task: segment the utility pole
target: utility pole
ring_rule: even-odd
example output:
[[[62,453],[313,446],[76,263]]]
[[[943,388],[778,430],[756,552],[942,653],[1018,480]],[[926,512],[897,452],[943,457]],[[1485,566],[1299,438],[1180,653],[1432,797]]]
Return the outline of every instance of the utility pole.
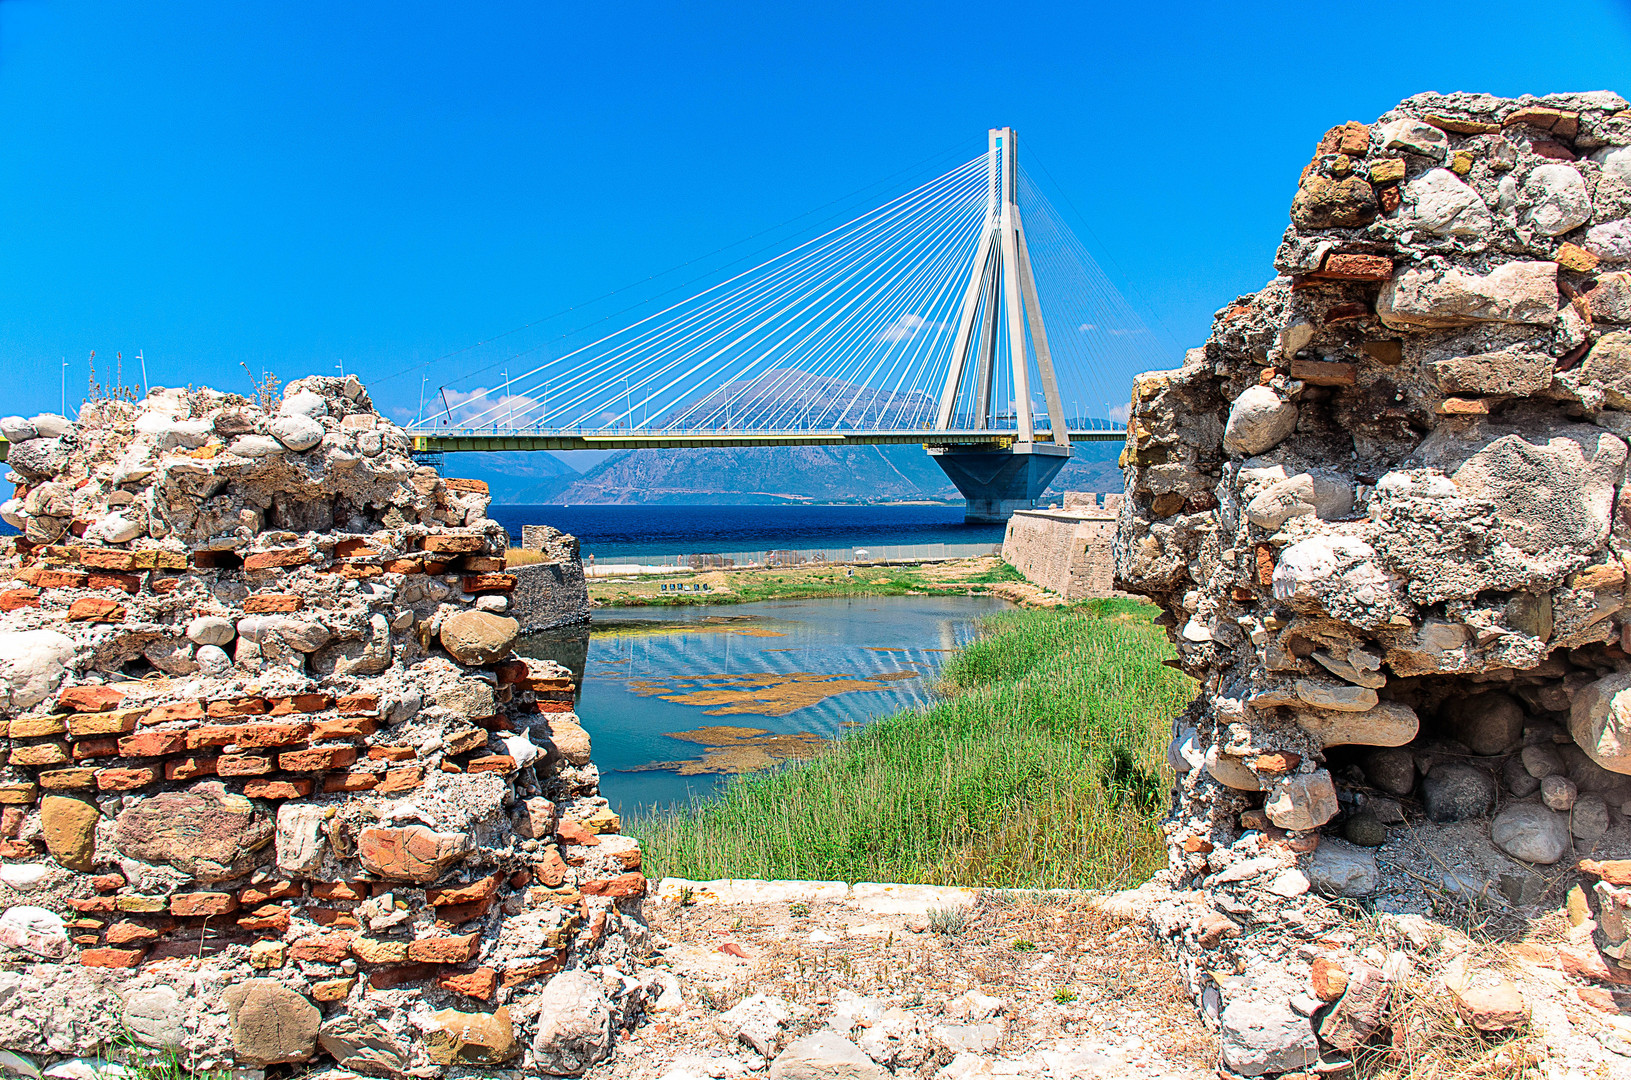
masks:
[[[61,370],[61,396],[60,415],[66,416],[66,374],[68,363],[66,356],[63,356]]]
[[[140,364],[142,373],[144,392],[144,399],[150,392],[147,373],[145,366],[145,359],[143,350],[138,350],[138,360]]]

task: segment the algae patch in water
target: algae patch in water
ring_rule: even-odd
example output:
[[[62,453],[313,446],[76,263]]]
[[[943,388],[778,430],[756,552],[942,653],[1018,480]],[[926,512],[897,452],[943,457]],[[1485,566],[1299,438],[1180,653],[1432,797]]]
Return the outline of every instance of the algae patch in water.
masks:
[[[786,674],[760,673],[737,675],[712,675],[662,680],[631,680],[629,690],[643,696],[655,696],[667,701],[704,708],[708,715],[754,714],[780,717],[819,703],[838,694],[888,691],[890,683],[922,677],[920,672],[913,670],[880,673],[866,676],[832,675],[804,672]]]
[[[666,762],[656,762],[633,768],[627,771],[672,771],[684,776],[710,774],[739,774],[767,768],[787,760],[813,757],[827,740],[811,732],[773,734],[763,729],[720,725],[666,734],[670,738],[702,744],[704,748],[700,758]]]

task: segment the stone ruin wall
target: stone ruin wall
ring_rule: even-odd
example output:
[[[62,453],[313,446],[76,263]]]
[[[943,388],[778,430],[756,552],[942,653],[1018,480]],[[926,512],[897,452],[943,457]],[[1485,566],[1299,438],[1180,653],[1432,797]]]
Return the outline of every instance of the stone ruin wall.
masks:
[[[1195,996],[1222,1031],[1226,1069],[1249,1075],[1295,1070],[1347,1053],[1378,1032],[1383,953],[1360,955],[1321,935],[1326,898],[1347,897],[1399,918],[1448,915],[1458,904],[1521,919],[1558,910],[1566,891],[1575,935],[1548,955],[1583,1000],[1619,1016],[1613,988],[1631,985],[1631,863],[1631,826],[1631,561],[1631,494],[1625,489],[1631,425],[1631,111],[1617,94],[1585,93],[1513,100],[1473,94],[1417,95],[1370,124],[1348,123],[1326,132],[1300,179],[1269,284],[1218,311],[1209,339],[1177,368],[1135,380],[1116,559],[1120,587],[1152,597],[1200,694],[1176,727],[1170,758],[1180,777],[1169,832],[1171,885],[1202,898],[1187,918],[1169,922]]]
[[[637,965],[645,950],[639,849],[602,798],[566,668],[516,656],[504,529],[487,517],[487,488],[414,465],[405,434],[379,416],[356,378],[306,378],[290,384],[275,410],[210,390],[155,390],[142,402],[90,402],[74,424],[56,416],[3,420],[16,494],[0,511],[23,535],[0,544],[0,750],[0,1002],[0,1047],[49,1060],[104,1051],[124,1032],[145,1052],[175,1051],[191,1069],[307,1063],[375,1075],[437,1076],[449,1068],[502,1065],[573,1076],[609,1052],[616,1032],[669,983]]]
[[[510,615],[519,621],[521,633],[531,633],[589,622],[591,608],[586,579],[577,539],[550,526],[523,525],[523,549],[540,553],[542,561],[512,567],[510,571],[517,579],[510,593]]]
[[[1053,508],[1017,512],[1010,518],[1005,534],[1001,557],[1030,582],[1041,586],[1068,600],[1116,596],[1114,581],[1114,544],[1117,517],[1123,497],[1120,493],[1064,492],[1061,501],[1063,509]]]

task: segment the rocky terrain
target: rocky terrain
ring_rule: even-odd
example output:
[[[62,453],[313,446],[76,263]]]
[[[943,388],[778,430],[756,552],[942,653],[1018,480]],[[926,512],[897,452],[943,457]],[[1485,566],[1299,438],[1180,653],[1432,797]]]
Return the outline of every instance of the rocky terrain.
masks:
[[[600,796],[587,738],[572,711],[572,678],[560,665],[516,656],[504,529],[487,517],[487,488],[415,465],[401,430],[381,419],[354,377],[298,379],[274,406],[208,390],[154,390],[143,402],[89,401],[73,423],[57,416],[0,419],[16,491],[0,512],[22,535],[0,541],[0,807],[0,1046],[40,1065],[116,1049],[253,1078],[273,1064],[352,1074],[433,1076],[497,1067],[576,1076],[611,1054],[616,1033],[675,988],[671,977],[646,967],[639,849]]]
[[[1626,588],[1631,532],[1625,485],[1631,422],[1631,108],[1606,91],[1509,100],[1474,94],[1417,95],[1375,120],[1332,127],[1303,171],[1270,283],[1218,311],[1210,338],[1176,369],[1136,380],[1116,564],[1120,584],[1161,604],[1183,667],[1203,690],[1176,728],[1170,759],[1180,777],[1170,829],[1169,897],[1150,906],[1177,949],[1191,995],[1221,1036],[1224,1071],[1245,1076],[1323,1071],[1432,1043],[1502,1075],[1624,1076],[1631,1068],[1631,648]]]

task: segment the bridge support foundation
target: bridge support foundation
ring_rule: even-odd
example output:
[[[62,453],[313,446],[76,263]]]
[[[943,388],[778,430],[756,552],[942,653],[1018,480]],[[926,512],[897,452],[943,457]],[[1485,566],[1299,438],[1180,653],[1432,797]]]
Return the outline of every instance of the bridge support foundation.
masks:
[[[1006,522],[1016,510],[1031,509],[1070,457],[1070,447],[1050,443],[1019,443],[1009,448],[971,449],[930,447],[928,451],[966,499],[965,522]]]

